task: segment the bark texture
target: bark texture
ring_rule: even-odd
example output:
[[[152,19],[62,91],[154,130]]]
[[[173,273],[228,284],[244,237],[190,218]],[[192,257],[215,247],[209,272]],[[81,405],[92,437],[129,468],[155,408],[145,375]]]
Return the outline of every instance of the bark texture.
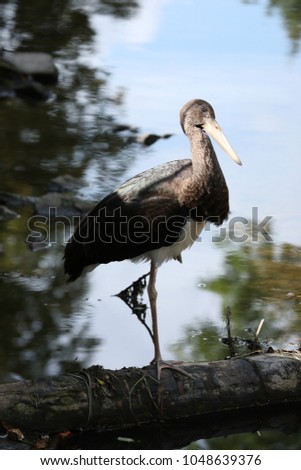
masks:
[[[51,433],[74,429],[121,430],[139,425],[167,423],[197,416],[207,416],[212,413],[226,413],[279,404],[290,404],[301,402],[301,356],[299,352],[289,353],[256,354],[228,360],[200,363],[187,363],[180,365],[192,378],[167,369],[163,370],[160,384],[156,378],[156,369],[152,365],[142,369],[134,368],[125,368],[117,371],[107,370],[99,366],[94,366],[81,371],[56,377],[48,377],[34,381],[30,380],[8,383],[0,385],[0,422],[4,421],[17,428],[45,433]]]

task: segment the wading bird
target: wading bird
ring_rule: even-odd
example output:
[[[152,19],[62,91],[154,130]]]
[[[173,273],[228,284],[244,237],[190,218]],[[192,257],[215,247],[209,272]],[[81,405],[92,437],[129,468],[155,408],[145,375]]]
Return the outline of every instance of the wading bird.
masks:
[[[190,142],[191,152],[191,159],[175,160],[147,170],[131,178],[97,204],[81,222],[65,247],[64,264],[65,271],[69,276],[68,282],[76,280],[86,268],[94,269],[95,265],[128,259],[134,261],[149,260],[151,265],[148,290],[152,319],[154,350],[153,363],[157,364],[159,378],[162,369],[166,367],[178,369],[173,363],[162,361],[159,343],[157,316],[157,294],[155,286],[157,269],[162,262],[172,259],[181,261],[181,252],[192,245],[208,221],[220,226],[229,214],[228,189],[209,136],[213,137],[225,151],[237,164],[241,165],[241,161],[228,142],[216,120],[212,106],[204,100],[194,99],[185,104],[180,111],[180,122],[183,130]]]

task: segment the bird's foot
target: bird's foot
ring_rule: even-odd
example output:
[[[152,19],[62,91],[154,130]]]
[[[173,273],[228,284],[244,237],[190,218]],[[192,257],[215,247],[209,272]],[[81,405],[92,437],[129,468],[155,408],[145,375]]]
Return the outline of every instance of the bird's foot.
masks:
[[[165,361],[161,359],[157,359],[156,361],[155,359],[150,363],[152,364],[156,364],[157,368],[157,378],[159,382],[161,378],[161,373],[163,369],[169,369],[171,370],[179,373],[194,380],[194,377],[182,368],[178,366],[184,362],[180,361]]]

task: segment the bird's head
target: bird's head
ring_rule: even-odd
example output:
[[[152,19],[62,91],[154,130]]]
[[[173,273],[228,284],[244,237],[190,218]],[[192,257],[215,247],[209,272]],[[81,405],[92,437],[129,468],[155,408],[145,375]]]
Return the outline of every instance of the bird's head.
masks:
[[[180,122],[184,133],[188,135],[192,131],[199,129],[201,133],[204,132],[210,135],[223,149],[233,161],[242,166],[241,160],[231,146],[223,133],[221,128],[215,119],[215,114],[211,105],[206,101],[199,99],[194,99],[186,103],[182,108],[180,112]]]

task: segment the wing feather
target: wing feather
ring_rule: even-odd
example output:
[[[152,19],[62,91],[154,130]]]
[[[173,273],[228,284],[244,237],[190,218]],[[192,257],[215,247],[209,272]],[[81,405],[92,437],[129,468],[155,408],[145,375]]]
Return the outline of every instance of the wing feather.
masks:
[[[174,184],[178,184],[175,180],[188,176],[191,170],[191,160],[178,160],[146,171],[129,180],[95,206],[81,222],[68,242],[65,249],[64,263],[65,271],[70,276],[68,280],[75,280],[86,266],[134,258],[154,249],[170,245],[177,240],[189,214],[187,209],[179,205],[174,190]]]

